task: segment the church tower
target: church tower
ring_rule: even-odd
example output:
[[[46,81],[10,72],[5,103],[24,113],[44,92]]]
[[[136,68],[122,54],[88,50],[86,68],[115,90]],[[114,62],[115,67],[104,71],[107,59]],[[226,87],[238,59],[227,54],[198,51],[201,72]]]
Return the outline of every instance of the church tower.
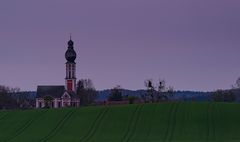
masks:
[[[68,42],[68,48],[65,54],[65,57],[67,61],[66,64],[66,72],[65,85],[65,89],[68,91],[72,91],[76,92],[76,65],[75,61],[76,57],[76,52],[74,50],[74,46],[73,48],[74,43],[71,39],[71,35],[70,37],[70,40]]]

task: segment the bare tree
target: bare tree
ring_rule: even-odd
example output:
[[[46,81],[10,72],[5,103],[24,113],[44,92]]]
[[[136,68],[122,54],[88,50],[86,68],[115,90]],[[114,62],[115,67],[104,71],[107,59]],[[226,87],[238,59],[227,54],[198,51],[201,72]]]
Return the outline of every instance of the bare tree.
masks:
[[[234,85],[232,85],[232,88],[235,89],[240,89],[240,77],[238,77]]]
[[[174,92],[174,87],[173,86],[169,86],[167,90],[167,96],[171,98],[172,96],[173,98]]]
[[[159,79],[158,83],[155,88],[152,80],[150,79],[146,80],[145,80],[144,84],[147,89],[146,91],[146,95],[143,95],[141,96],[144,101],[147,102],[164,101],[168,100],[168,98],[172,96],[174,92],[174,90],[172,86],[167,87],[166,85],[166,81],[163,79]],[[157,91],[154,89],[157,88]]]
[[[96,91],[92,81],[91,79],[82,79],[78,81],[77,86],[77,93],[79,96],[81,101],[81,105],[88,105],[92,103],[94,103],[94,101],[96,97],[97,91]]]
[[[225,90],[227,91],[222,90],[218,89],[220,90],[217,90],[213,92],[212,92],[211,96],[213,101],[218,102],[234,102],[236,99],[236,95],[230,90]]]
[[[156,93],[155,88],[153,82],[151,79],[147,79],[149,80],[145,80],[144,84],[145,84],[146,89],[147,87],[145,98],[145,102],[154,102],[155,98],[154,99],[155,95],[155,91]]]
[[[164,79],[159,79],[158,86],[158,88],[156,100],[158,101],[163,100],[164,96],[164,93],[166,88],[166,84]]]
[[[9,92],[12,93],[16,93],[20,92],[20,88],[16,87],[12,88],[10,88]]]
[[[164,79],[159,79],[158,91],[160,92],[164,92],[166,88],[166,83]]]
[[[17,104],[16,106],[16,101],[12,98],[10,94],[11,92],[11,88],[6,86],[0,85],[0,109],[16,108]]]

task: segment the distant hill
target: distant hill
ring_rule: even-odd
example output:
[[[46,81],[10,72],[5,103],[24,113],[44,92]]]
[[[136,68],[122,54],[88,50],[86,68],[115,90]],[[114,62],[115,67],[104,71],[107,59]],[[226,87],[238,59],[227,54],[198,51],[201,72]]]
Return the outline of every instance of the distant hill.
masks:
[[[53,109],[45,109],[20,111],[0,111],[0,141],[3,142],[120,142],[118,141],[127,142],[193,142],[240,142],[240,112],[239,114],[240,104],[232,103],[179,103],[163,103],[155,104],[133,105],[111,106],[100,106],[77,108]]]
[[[11,97],[15,99],[18,99],[23,97],[29,100],[35,100],[36,96],[36,91],[22,91],[20,92],[14,93],[10,93]]]
[[[202,92],[186,91],[176,91],[173,93],[173,97],[169,98],[172,100],[182,100],[189,101],[187,100],[204,101],[209,101],[210,99],[210,92]],[[127,95],[132,96],[140,97],[142,95],[146,94],[146,90],[135,90],[137,91],[123,89],[122,91],[122,95],[125,96]],[[109,89],[106,90],[98,91],[97,99],[95,100],[101,101],[106,100],[111,92],[111,90]]]

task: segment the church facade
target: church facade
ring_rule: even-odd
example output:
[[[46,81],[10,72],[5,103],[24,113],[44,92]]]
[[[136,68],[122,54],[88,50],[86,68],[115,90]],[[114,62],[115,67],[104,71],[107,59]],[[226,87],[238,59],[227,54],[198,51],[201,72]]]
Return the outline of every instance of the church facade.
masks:
[[[76,93],[76,65],[75,61],[76,57],[76,53],[74,49],[74,43],[71,39],[71,36],[68,42],[68,48],[65,54],[65,57],[67,61],[65,65],[66,69],[65,86],[64,85],[56,86],[58,85],[38,86],[37,89],[36,104],[36,108],[46,108],[44,107],[53,108],[72,107],[79,107],[80,105],[80,99]]]

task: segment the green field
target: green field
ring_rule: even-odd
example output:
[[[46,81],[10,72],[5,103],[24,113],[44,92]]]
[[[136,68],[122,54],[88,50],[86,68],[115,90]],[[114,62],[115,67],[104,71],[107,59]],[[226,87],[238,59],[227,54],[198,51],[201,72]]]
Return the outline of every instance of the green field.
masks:
[[[160,104],[131,105],[115,106],[86,107],[75,109],[71,108],[63,109],[47,109],[37,110],[15,111],[0,111],[0,142],[88,142],[141,142],[222,142],[240,142],[240,104],[220,103],[164,103]]]

